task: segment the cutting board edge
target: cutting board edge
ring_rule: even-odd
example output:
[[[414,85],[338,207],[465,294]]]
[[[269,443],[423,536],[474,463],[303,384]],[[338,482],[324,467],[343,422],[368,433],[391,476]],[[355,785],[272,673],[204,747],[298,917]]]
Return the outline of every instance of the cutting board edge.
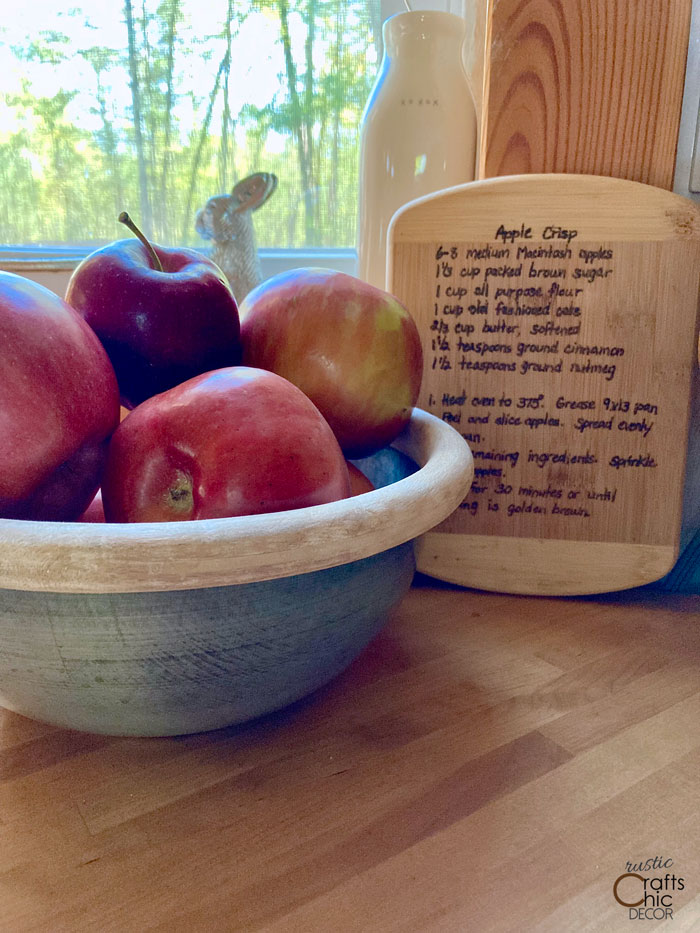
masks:
[[[472,535],[429,532],[416,540],[416,561],[419,572],[443,581],[471,588],[517,595],[568,596],[590,595],[632,588],[657,581],[672,569],[679,555],[679,546],[497,536]]]
[[[682,195],[638,181],[605,176],[568,173],[532,173],[485,178],[446,188],[415,199],[400,207],[390,221],[387,233],[387,281],[391,286],[394,261],[393,252],[396,246],[426,240],[426,222],[432,222],[424,213],[438,206],[447,214],[449,226],[470,225],[471,219],[462,220],[461,203],[466,196],[472,208],[477,206],[488,215],[491,209],[489,201],[492,194],[506,194],[512,201],[512,211],[522,210],[522,201],[532,201],[531,186],[543,184],[563,198],[582,195],[598,199],[595,208],[597,219],[592,225],[602,227],[596,234],[604,237],[609,218],[619,219],[619,198],[630,198],[626,203],[630,220],[654,221],[654,231],[644,239],[655,240],[700,238],[700,206]],[[630,223],[630,239],[640,239],[634,223]],[[450,230],[450,235],[457,234],[459,230]],[[590,213],[590,205],[583,211]],[[618,234],[617,239],[627,239]]]

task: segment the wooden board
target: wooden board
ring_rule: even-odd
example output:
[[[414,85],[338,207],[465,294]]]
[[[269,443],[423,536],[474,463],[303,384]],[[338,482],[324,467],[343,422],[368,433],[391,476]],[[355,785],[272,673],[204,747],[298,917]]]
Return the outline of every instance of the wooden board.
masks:
[[[420,405],[452,425],[469,441],[475,458],[475,479],[470,495],[448,519],[421,540],[418,550],[419,569],[436,577],[471,586],[516,593],[578,594],[624,588],[657,580],[673,566],[679,547],[692,378],[697,356],[697,310],[700,273],[700,213],[690,201],[659,189],[619,179],[569,175],[540,175],[494,179],[457,187],[413,202],[397,213],[390,228],[388,282],[418,321],[426,358]]]
[[[645,182],[668,189],[672,188],[689,34],[691,0],[499,0],[483,12],[484,0],[479,0],[475,31],[476,47],[483,50],[483,63],[477,53],[470,64],[472,79],[481,80],[484,89],[478,178],[523,173],[558,172],[601,174]]]

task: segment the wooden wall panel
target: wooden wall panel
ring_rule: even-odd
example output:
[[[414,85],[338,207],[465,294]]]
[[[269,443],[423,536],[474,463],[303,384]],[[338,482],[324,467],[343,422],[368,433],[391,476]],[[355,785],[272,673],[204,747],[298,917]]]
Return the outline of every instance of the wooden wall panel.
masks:
[[[478,177],[537,172],[587,173],[625,178],[672,189],[690,23],[691,0],[491,0],[487,27],[477,33],[476,42],[484,42],[484,93]]]

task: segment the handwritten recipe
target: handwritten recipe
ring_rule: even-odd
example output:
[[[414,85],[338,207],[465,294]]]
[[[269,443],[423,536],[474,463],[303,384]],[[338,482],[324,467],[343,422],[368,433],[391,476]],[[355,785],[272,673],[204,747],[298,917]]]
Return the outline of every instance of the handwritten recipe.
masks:
[[[653,288],[642,295],[630,279],[629,243],[582,242],[578,230],[553,223],[536,229],[523,223],[518,229],[498,224],[489,243],[431,243],[432,263],[424,262],[422,292],[431,296],[432,314],[424,338],[426,376],[421,405],[458,430],[470,444],[475,462],[475,479],[469,497],[440,530],[505,534],[537,534],[540,526],[556,537],[626,540],[635,533],[628,511],[630,489],[642,497],[654,490],[653,474],[664,466],[664,433],[657,425],[668,414],[650,368],[639,369],[640,360],[649,356],[649,326],[655,313]]]

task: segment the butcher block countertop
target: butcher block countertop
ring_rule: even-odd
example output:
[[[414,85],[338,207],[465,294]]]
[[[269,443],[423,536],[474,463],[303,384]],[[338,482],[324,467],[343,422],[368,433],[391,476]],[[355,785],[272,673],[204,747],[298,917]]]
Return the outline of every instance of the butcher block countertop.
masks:
[[[588,598],[528,598],[465,590],[419,578],[383,632],[342,677],[295,706],[246,726],[175,739],[118,739],[58,730],[3,711],[0,715],[0,929],[5,933],[83,931],[294,931],[300,933],[365,931],[544,931],[556,933],[639,929],[612,893],[617,878],[620,901],[636,902],[643,883],[633,875],[674,877],[663,892],[674,919],[644,918],[641,930],[699,930],[700,924],[700,599],[638,591]]]

